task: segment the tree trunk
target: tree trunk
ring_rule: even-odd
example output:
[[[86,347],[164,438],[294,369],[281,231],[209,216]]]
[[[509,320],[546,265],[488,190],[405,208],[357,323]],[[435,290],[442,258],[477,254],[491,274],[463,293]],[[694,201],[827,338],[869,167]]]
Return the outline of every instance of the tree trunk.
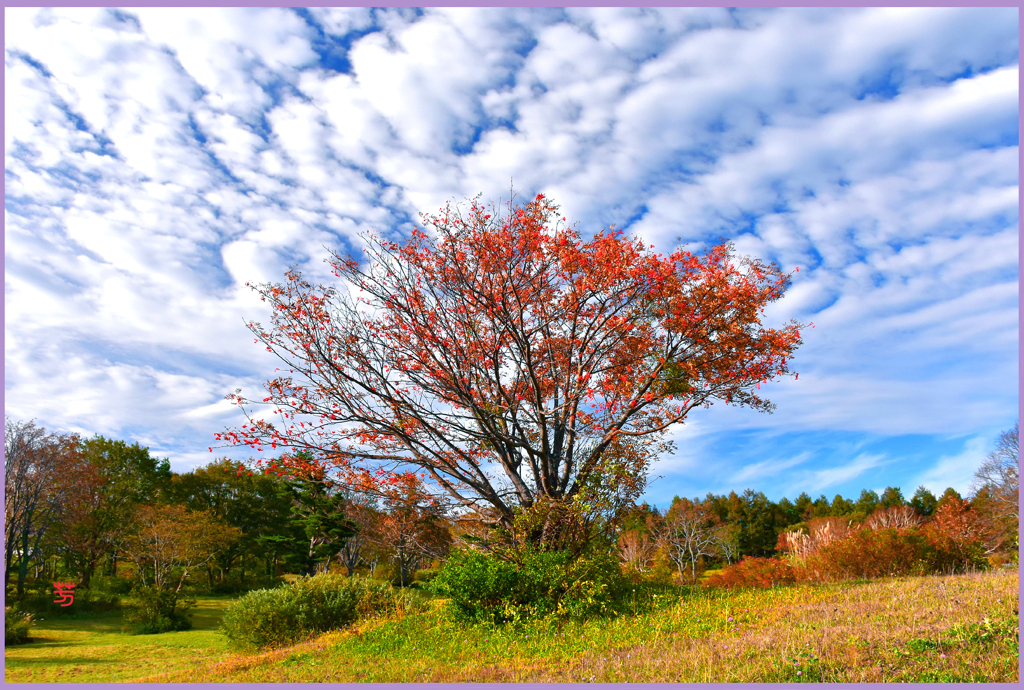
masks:
[[[19,597],[24,596],[24,583],[27,573],[27,563],[28,565],[27,553],[29,536],[26,530],[22,536],[22,547],[20,555],[17,588]]]
[[[80,587],[84,589],[90,589],[91,579],[95,571],[98,561],[97,557],[90,555],[88,558],[85,568],[83,569]]]
[[[5,557],[4,583],[5,587],[5,591],[10,582],[10,577],[16,540],[15,536],[16,532],[15,525],[11,524],[7,526]]]

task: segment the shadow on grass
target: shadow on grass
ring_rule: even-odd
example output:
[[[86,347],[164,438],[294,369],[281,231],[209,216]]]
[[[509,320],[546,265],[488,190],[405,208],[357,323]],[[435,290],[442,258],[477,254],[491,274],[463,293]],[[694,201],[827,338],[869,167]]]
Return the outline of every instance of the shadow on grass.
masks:
[[[231,656],[225,639],[218,631],[223,612],[233,597],[200,597],[194,610],[192,630],[151,635],[130,635],[122,630],[123,620],[120,611],[48,618],[44,616],[36,625],[28,644],[6,647],[5,652],[5,682],[43,682],[64,681],[107,683],[135,682],[139,677],[153,675],[165,670],[182,670],[210,660],[219,661]]]

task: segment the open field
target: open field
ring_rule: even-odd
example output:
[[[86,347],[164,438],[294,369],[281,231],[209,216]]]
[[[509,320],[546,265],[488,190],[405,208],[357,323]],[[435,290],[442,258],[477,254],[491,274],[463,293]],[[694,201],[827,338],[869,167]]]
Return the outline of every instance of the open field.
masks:
[[[425,682],[755,682],[791,681],[858,682],[1013,682],[1018,680],[1018,572],[998,572],[729,592],[698,590],[656,612],[574,624],[538,624],[527,627],[499,629],[454,624],[440,615],[438,600],[424,610],[396,619],[360,622],[354,629],[330,633],[290,648],[254,655],[233,654],[214,628],[226,599],[200,598],[195,631],[136,637],[120,634],[116,617],[41,624],[35,634],[44,641],[7,650],[5,681],[309,682]]]
[[[151,674],[185,670],[218,662],[233,655],[223,634],[218,631],[220,618],[231,597],[199,596],[197,606],[192,609],[194,626],[191,631],[135,636],[121,632],[121,613],[81,614],[77,617],[45,619],[32,628],[32,643],[5,648],[5,682],[127,682]]]

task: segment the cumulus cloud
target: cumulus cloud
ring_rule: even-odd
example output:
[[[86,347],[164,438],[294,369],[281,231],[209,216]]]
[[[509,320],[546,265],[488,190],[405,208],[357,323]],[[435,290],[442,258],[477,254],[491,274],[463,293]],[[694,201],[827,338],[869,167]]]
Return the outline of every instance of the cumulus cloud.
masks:
[[[680,240],[696,251],[728,236],[742,252],[799,272],[788,295],[768,311],[768,321],[813,321],[795,363],[801,378],[769,387],[780,409],[771,417],[718,409],[676,432],[678,452],[657,465],[669,483],[687,475],[719,488],[747,482],[782,488],[778,475],[798,476],[808,491],[880,470],[903,473],[892,452],[849,448],[831,455],[772,452],[751,459],[732,438],[743,433],[803,434],[826,430],[886,436],[959,434],[982,440],[1011,425],[1017,405],[1018,289],[1018,35],[1014,8],[719,9],[711,8],[166,9],[5,9],[5,396],[7,413],[51,426],[145,439],[183,468],[194,465],[232,413],[219,399],[236,385],[255,389],[274,367],[243,325],[267,315],[245,283],[277,280],[290,265],[326,282],[325,246],[358,253],[363,232],[402,238],[422,212],[482,191],[488,200],[507,194],[510,179],[523,197],[545,191],[586,233],[614,223],[668,251]],[[933,471],[950,477],[948,452]]]

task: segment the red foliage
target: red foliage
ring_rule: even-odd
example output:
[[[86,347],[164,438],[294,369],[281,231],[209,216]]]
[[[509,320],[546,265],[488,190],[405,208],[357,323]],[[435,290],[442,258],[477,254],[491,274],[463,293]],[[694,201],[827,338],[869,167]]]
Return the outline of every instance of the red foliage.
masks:
[[[972,543],[980,541],[984,528],[979,515],[971,507],[969,503],[956,496],[951,496],[943,504],[936,513],[934,522],[938,529],[947,535],[960,547],[969,548]]]
[[[401,244],[370,236],[365,263],[334,254],[333,272],[347,284],[340,289],[312,286],[291,270],[285,282],[255,288],[273,308],[273,326],[249,325],[257,340],[286,363],[282,376],[267,383],[264,401],[279,418],[261,417],[218,435],[219,440],[257,450],[309,450],[309,455],[289,453],[283,461],[286,471],[307,472],[326,464],[367,486],[394,484],[410,465],[456,502],[509,524],[516,507],[593,492],[604,493],[587,503],[595,505],[640,495],[659,435],[698,406],[720,401],[770,410],[771,404],[757,395],[761,383],[789,373],[788,360],[801,341],[797,322],[776,330],[761,326],[762,308],[782,296],[791,279],[776,266],[749,259],[734,261],[730,244],[713,247],[702,257],[679,249],[666,257],[619,231],[600,232],[589,241],[558,221],[555,206],[541,195],[502,218],[473,203],[467,218],[451,206],[426,219],[434,234],[417,229]],[[244,408],[249,402],[236,393],[228,397]]]
[[[800,579],[821,581],[925,574],[954,571],[982,565],[979,551],[969,544],[961,543],[933,522],[918,528],[906,528],[858,529],[843,539],[830,543],[805,560],[800,573]]]
[[[762,558],[747,556],[741,560],[708,577],[703,584],[707,587],[722,587],[726,588],[749,587],[759,587],[764,588],[797,582],[797,571],[789,562],[778,558]]]
[[[856,530],[845,538],[831,543],[807,559],[803,569],[803,578],[813,580],[826,580],[871,578],[894,575],[923,574],[928,570],[925,560],[926,542],[914,532],[889,528]]]

